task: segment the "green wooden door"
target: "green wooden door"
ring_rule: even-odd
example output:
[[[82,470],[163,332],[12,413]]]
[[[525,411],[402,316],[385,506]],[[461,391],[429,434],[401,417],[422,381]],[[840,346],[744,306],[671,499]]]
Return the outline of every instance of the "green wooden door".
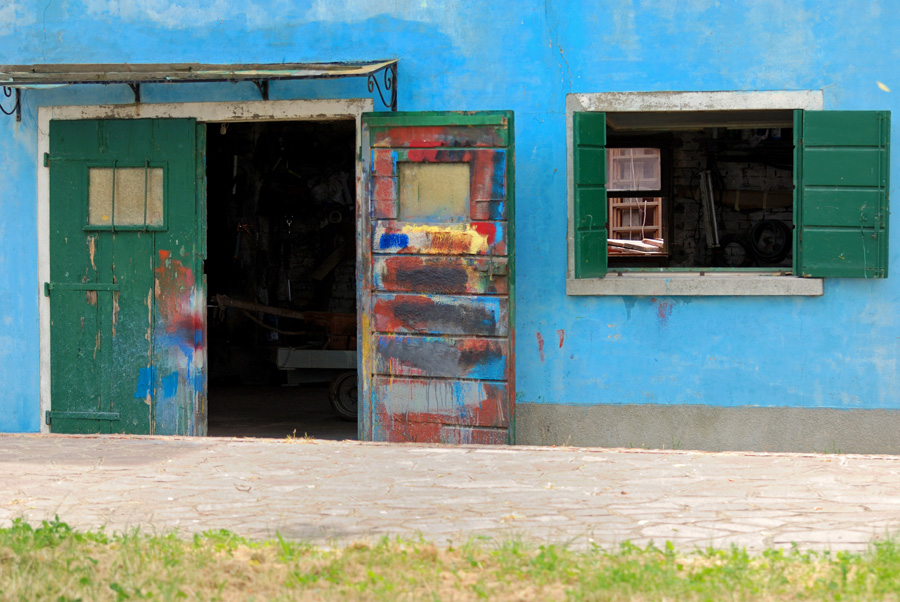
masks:
[[[51,410],[47,418],[54,433],[206,434],[205,362],[205,296],[202,277],[201,210],[203,200],[198,182],[198,129],[194,120],[51,121],[50,132],[50,280],[44,291],[50,296]]]

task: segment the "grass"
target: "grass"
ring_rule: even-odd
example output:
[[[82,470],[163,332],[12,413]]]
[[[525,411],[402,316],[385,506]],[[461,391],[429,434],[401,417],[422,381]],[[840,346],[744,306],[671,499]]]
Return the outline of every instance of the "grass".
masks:
[[[554,545],[531,545],[518,541],[476,540],[440,548],[427,542],[389,539],[328,549],[281,539],[254,543],[227,531],[211,531],[187,540],[171,535],[151,536],[138,533],[111,535],[103,531],[79,532],[56,520],[34,527],[17,520],[10,529],[0,529],[0,600],[49,600],[60,602],[107,600],[387,600],[563,600],[588,601],[661,600],[835,600],[897,600],[900,589],[900,545],[890,540],[876,543],[867,553],[821,553],[771,549],[754,556],[741,549],[678,552],[672,545],[640,547],[626,543],[613,552],[599,549],[574,550]]]

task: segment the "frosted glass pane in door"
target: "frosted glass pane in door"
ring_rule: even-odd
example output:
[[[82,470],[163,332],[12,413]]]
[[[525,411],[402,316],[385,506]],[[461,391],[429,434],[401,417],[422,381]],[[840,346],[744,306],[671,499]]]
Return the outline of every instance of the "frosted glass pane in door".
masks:
[[[441,222],[446,221],[454,222],[467,220],[469,215],[470,167],[468,163],[404,163],[399,163],[399,220],[406,221]]]
[[[163,226],[163,168],[89,168],[89,225],[102,226],[114,225],[119,226]],[[113,173],[115,173],[115,190],[113,193]],[[115,194],[115,203],[113,206],[113,194]]]

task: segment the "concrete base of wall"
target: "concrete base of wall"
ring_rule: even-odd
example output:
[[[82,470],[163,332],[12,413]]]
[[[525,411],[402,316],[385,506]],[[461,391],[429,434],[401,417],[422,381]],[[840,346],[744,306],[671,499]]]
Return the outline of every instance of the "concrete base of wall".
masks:
[[[712,451],[736,451],[900,454],[900,410],[854,410],[736,407],[720,407],[704,405],[595,405],[589,406],[516,403],[516,443],[520,445],[553,445],[619,447],[654,449],[688,449]]]

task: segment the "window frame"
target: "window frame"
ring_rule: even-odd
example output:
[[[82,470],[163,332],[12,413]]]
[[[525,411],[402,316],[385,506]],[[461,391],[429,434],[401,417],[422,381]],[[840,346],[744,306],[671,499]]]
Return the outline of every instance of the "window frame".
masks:
[[[625,271],[613,269],[605,277],[575,278],[575,268],[574,147],[573,119],[576,112],[646,112],[756,110],[822,110],[824,106],[822,90],[801,91],[709,92],[625,92],[568,94],[566,101],[567,154],[567,268],[566,289],[567,295],[702,296],[791,296],[795,295],[816,296],[824,294],[824,283],[822,278],[805,278],[772,270],[748,268],[720,271],[703,268],[676,271],[661,267],[658,271]]]

